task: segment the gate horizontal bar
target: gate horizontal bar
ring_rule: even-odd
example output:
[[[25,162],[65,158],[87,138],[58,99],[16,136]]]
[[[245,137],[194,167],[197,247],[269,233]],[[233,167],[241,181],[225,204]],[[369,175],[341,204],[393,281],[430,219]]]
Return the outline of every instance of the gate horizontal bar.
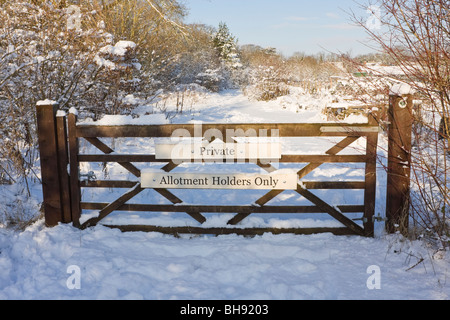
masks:
[[[366,155],[283,155],[278,162],[283,163],[364,163],[368,160]],[[172,159],[156,159],[155,155],[133,154],[80,154],[77,159],[81,162],[121,162],[161,163],[170,162]],[[209,162],[222,163],[251,163],[253,160],[238,160],[234,159],[212,160],[198,160],[179,161],[185,163]]]
[[[206,205],[160,205],[138,204],[124,204],[115,210],[118,211],[143,212],[186,212],[231,213],[259,213],[263,214],[278,213],[327,213],[316,206],[247,206],[228,206]],[[364,212],[364,205],[342,205],[336,207],[343,213],[357,213]],[[101,210],[109,204],[107,203],[81,202],[82,209],[87,210]]]
[[[356,234],[347,228],[329,228],[325,227],[321,228],[285,228],[281,229],[275,228],[211,228],[189,227],[164,227],[145,225],[103,225],[106,227],[114,229],[118,229],[124,232],[156,232],[178,236],[180,234],[207,234],[219,236],[220,235],[228,235],[233,234],[247,236],[263,235],[264,233],[281,234],[285,234],[308,235],[322,233],[331,233],[335,235],[354,235]]]
[[[277,132],[279,137],[297,137],[330,136],[347,136],[351,135],[358,136],[364,136],[371,133],[364,130],[351,131],[351,127],[364,128],[369,128],[374,126],[366,123],[362,124],[345,124],[345,128],[349,128],[350,132],[323,132],[323,128],[330,127],[336,128],[336,123],[311,124],[309,123],[271,123],[267,124],[249,123],[242,124],[232,123],[227,124],[205,123],[199,124],[177,124],[155,125],[137,125],[101,126],[89,124],[79,124],[77,127],[77,137],[108,137],[112,138],[123,137],[171,137],[176,130],[183,129],[193,137],[199,135],[203,136],[206,131],[213,130],[221,132],[223,137],[227,137],[227,130],[233,130],[244,133],[250,130],[267,130],[267,135],[270,135],[271,130],[278,130]]]
[[[338,190],[347,189],[365,189],[365,182],[363,181],[305,181],[301,181],[306,189],[334,189]],[[80,183],[81,187],[86,188],[131,188],[135,186],[139,181],[110,180],[105,180],[89,181],[85,180]]]
[[[324,133],[364,133],[376,133],[381,131],[382,130],[378,127],[363,127],[359,126],[355,127],[356,126],[351,126],[351,127],[344,124],[340,126],[330,127],[328,127],[324,126],[320,128],[320,131]]]

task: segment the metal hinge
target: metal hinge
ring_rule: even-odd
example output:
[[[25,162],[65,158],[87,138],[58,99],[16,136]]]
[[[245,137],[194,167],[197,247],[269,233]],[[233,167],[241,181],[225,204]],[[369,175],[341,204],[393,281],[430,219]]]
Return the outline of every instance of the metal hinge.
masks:
[[[90,171],[86,174],[84,174],[80,173],[79,176],[80,181],[87,181],[91,182],[92,181],[96,181],[97,179],[95,173],[92,171]]]
[[[378,216],[373,216],[373,221],[376,222],[374,221],[380,222],[387,221],[387,219],[380,216],[382,215],[378,214]]]
[[[382,215],[378,214],[378,216],[374,216],[372,217],[372,221],[375,222],[375,221],[378,222],[386,221],[387,219],[380,216]],[[356,218],[351,220],[356,221],[363,221],[365,223],[369,222],[367,221],[369,220],[365,217],[361,217],[363,218]]]

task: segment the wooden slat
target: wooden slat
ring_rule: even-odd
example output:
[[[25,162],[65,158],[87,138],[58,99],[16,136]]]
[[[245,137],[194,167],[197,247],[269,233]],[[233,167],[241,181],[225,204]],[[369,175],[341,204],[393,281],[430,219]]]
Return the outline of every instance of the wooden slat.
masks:
[[[358,137],[347,137],[341,141],[330,149],[326,151],[326,154],[331,155],[335,155],[350,145],[358,139]],[[281,190],[273,190],[268,193],[256,201],[255,203],[261,206],[265,205],[268,202],[274,198],[278,195],[284,191]],[[301,179],[314,170],[319,167],[323,163],[310,163],[297,172],[299,179]]]
[[[170,201],[174,204],[178,204],[182,203],[182,200],[177,197],[168,190],[166,189],[153,189],[157,192]],[[194,219],[202,225],[205,221],[206,223],[206,218],[198,211],[188,211],[190,212],[185,212]],[[169,172],[176,168],[179,164],[175,164],[172,160],[167,165],[162,168],[165,172]]]
[[[365,189],[366,183],[363,181],[340,181],[336,182],[332,181],[302,181],[302,183],[305,187],[307,189],[335,189],[339,190],[350,189]]]
[[[79,221],[81,214],[80,201],[81,203],[81,193],[79,181],[79,164],[78,160],[79,146],[79,140],[76,135],[76,127],[77,115],[69,112],[68,119],[68,132],[70,172],[71,205],[72,219],[74,226],[79,226]]]
[[[182,203],[182,200],[177,197],[168,190],[166,189],[154,189],[154,190],[174,204],[178,204]],[[186,213],[194,219],[201,224],[205,223],[206,222],[206,218],[198,211],[187,211]],[[170,162],[161,169],[165,171],[165,172],[169,172],[178,167],[178,164],[177,164],[172,161],[168,161]]]
[[[132,188],[140,182],[124,181],[83,181],[81,184],[82,187],[103,188]],[[153,189],[174,204],[182,203],[182,200],[177,197],[169,191],[165,189]],[[191,211],[186,213],[200,223],[204,223],[207,219],[198,212]],[[108,203],[100,206],[96,206],[97,210],[102,210],[102,211],[108,207]],[[99,216],[100,219],[97,221],[92,220],[93,223],[97,223],[107,215],[100,218],[101,214]],[[117,210],[116,208],[112,211]]]
[[[186,213],[197,221],[201,224],[203,224],[207,220],[201,213],[196,211],[197,212],[186,212]]]
[[[98,217],[92,218],[87,221],[81,225],[81,229],[84,229],[89,227],[94,226],[100,221],[110,214],[112,212],[116,210],[126,202],[144,190],[143,187],[142,189],[139,182],[135,187],[131,189],[116,200],[109,204],[104,207],[99,213]]]
[[[309,191],[299,186],[297,189],[297,192],[317,206],[322,210],[327,213],[328,213],[334,218],[343,224],[357,234],[364,235],[364,230],[358,225],[353,221],[346,217],[334,207],[331,206],[321,199]]]
[[[50,105],[37,105],[36,110],[39,147],[41,167],[43,198],[43,203],[45,218],[45,222],[47,226],[55,226],[62,221],[62,214],[61,195],[59,174],[58,165],[58,156],[56,130],[55,116],[58,105],[56,104],[52,104]]]
[[[165,172],[169,172],[171,171],[177,167],[182,163],[177,164],[172,161],[171,161],[161,169],[165,171]]]
[[[104,180],[90,181],[84,180],[86,181],[81,181],[81,187],[88,188],[131,188],[136,185],[139,181],[135,181],[113,180]]]
[[[155,232],[174,235],[175,236],[182,234],[209,234],[218,236],[221,235],[228,235],[233,234],[247,236],[263,235],[264,233],[281,234],[285,234],[308,235],[322,233],[331,233],[335,235],[356,235],[353,231],[347,228],[329,228],[325,227],[321,228],[288,228],[284,229],[272,228],[214,228],[184,227],[164,227],[145,225],[105,225],[107,228],[118,229],[124,232]]]
[[[360,138],[358,137],[347,137],[325,152],[329,156],[334,156]],[[316,162],[310,163],[303,168],[297,172],[299,180],[300,180],[308,174],[323,164],[323,162],[315,161]],[[255,203],[262,206],[283,192],[283,190],[272,190],[257,200]],[[238,223],[244,219],[252,213],[240,213],[227,222],[229,224],[234,225]],[[281,162],[286,161],[286,158],[282,158],[287,156],[282,156]],[[294,162],[299,159],[290,159]]]
[[[374,237],[374,222],[373,218],[375,214],[376,196],[376,185],[377,181],[376,174],[377,149],[378,141],[378,134],[372,134],[367,137],[366,148],[367,150],[368,160],[366,164],[365,172],[364,201],[365,205],[364,218],[364,225],[365,235],[369,237]]]
[[[183,202],[183,201],[176,196],[172,193],[166,189],[152,189],[154,190],[165,198],[167,199],[174,204],[179,204]]]
[[[289,163],[289,162],[298,163],[316,163],[320,165],[324,163],[364,163],[367,159],[366,155],[283,155],[280,162],[284,162]]]
[[[166,204],[162,205],[144,204],[124,204],[116,209],[117,211],[138,212],[188,212],[221,213],[225,213],[248,212],[250,206],[236,206],[200,205],[175,205],[177,206]],[[264,214],[274,214],[278,213],[295,214],[328,213],[316,206],[267,206],[259,207],[253,207],[253,213]],[[337,208],[344,213],[364,213],[364,205],[338,205]],[[102,210],[109,204],[107,203],[83,202],[81,205],[84,210]]]
[[[251,132],[251,130],[268,130],[269,133],[272,130],[278,130],[279,136],[286,137],[300,137],[323,136],[347,136],[351,135],[358,136],[364,136],[369,133],[357,131],[349,133],[343,132],[322,132],[320,128],[327,127],[336,127],[336,124],[331,123],[321,124],[311,124],[287,123],[275,124],[277,123],[261,124],[256,123],[252,124],[236,124],[232,123],[226,124],[204,123],[200,125],[192,124],[145,125],[100,126],[94,125],[79,125],[77,129],[77,137],[108,137],[112,138],[117,137],[171,137],[176,129],[184,129],[192,137],[199,135],[203,136],[206,131],[211,130],[222,133],[224,140],[227,136],[227,130],[238,130],[246,132]],[[363,128],[369,128],[374,126],[367,124],[346,124],[350,131],[352,127]]]
[[[259,159],[256,164],[263,169],[270,173],[274,172],[278,169],[275,167],[270,163],[262,163]]]
[[[358,137],[347,137],[341,141],[331,148],[325,152],[327,155],[332,156],[336,155],[341,151],[353,143],[357,140],[358,140]],[[314,162],[316,163],[311,163],[306,166],[301,170],[298,172],[299,178],[300,179],[301,179],[314,170],[319,167],[322,163],[320,163]]]
[[[132,164],[129,162],[133,162],[126,159],[127,160],[120,161],[122,160],[109,160],[110,163],[111,162],[116,162],[135,176],[140,178],[141,173],[139,169],[137,168]],[[107,155],[108,155],[114,152],[114,150],[109,147],[97,138],[85,138],[86,140],[103,152]],[[83,156],[79,155],[79,161],[83,163],[82,157]],[[108,162],[108,161],[101,161],[104,162]],[[149,161],[145,161],[143,162],[147,162]]]
[[[281,159],[277,162],[284,163],[317,163],[321,164],[326,163],[362,163],[366,162],[367,158],[365,155],[282,155]],[[121,164],[128,162],[155,163],[171,162],[171,159],[156,159],[155,155],[133,154],[79,154],[79,162],[117,162]],[[213,160],[217,163],[223,162],[224,163],[243,163],[243,160],[235,160],[226,159],[222,160]],[[209,160],[190,160],[186,161],[182,161],[185,163],[196,162],[212,162]],[[251,160],[247,160],[244,162],[254,162]]]
[[[272,190],[260,198],[256,201],[254,202],[258,205],[262,206],[283,192],[285,191],[283,190]]]

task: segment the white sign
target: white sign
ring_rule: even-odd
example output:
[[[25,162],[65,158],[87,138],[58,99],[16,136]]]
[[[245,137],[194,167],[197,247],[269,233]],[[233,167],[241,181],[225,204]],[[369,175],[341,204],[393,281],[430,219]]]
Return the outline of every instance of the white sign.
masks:
[[[280,170],[267,174],[248,174],[244,173],[232,174],[234,173],[226,174],[222,173],[218,174],[208,173],[169,173],[151,170],[142,170],[141,181],[141,186],[144,188],[167,189],[255,189],[266,190],[296,190],[298,181],[298,177],[296,172],[291,170]]]
[[[281,143],[225,143],[220,140],[216,140],[211,143],[206,141],[192,142],[186,142],[168,143],[156,144],[155,149],[156,159],[173,160],[190,160],[194,159],[213,160],[221,160],[225,159],[236,160],[255,160],[259,159],[268,160],[277,160],[281,159]]]

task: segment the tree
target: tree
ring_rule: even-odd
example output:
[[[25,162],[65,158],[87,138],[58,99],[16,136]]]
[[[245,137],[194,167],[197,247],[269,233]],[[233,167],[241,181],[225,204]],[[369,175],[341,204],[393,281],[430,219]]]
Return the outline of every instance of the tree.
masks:
[[[116,40],[130,40],[137,44],[137,56],[142,66],[142,72],[146,74],[146,78],[150,78],[163,87],[170,86],[172,70],[176,68],[177,55],[186,51],[187,44],[192,41],[190,30],[182,22],[187,12],[185,7],[177,0],[95,0],[99,19],[105,22],[105,29],[115,36]]]
[[[237,42],[235,37],[231,34],[227,25],[223,22],[219,24],[219,30],[214,34],[213,41],[214,49],[215,47],[219,57],[224,61],[226,65],[232,68],[236,69],[242,66],[239,56],[237,46]]]

